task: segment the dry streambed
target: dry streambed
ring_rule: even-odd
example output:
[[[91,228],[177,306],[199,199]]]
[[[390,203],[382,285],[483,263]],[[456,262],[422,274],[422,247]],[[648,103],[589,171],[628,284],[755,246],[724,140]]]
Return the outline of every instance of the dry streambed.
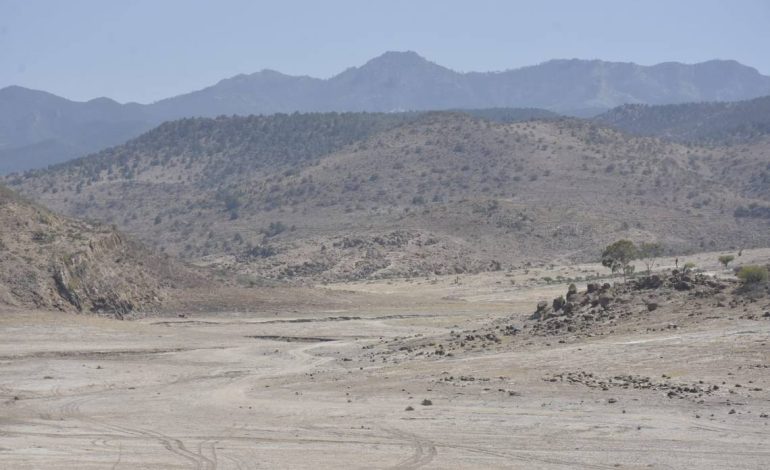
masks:
[[[552,297],[554,286],[516,290],[494,284],[475,300],[466,295],[477,278],[462,279],[455,294],[463,300],[445,301],[450,282],[397,287],[418,306],[351,307],[343,312],[311,312],[264,316],[201,316],[120,322],[85,317],[23,312],[5,314],[0,321],[0,468],[158,468],[231,469],[277,468],[767,468],[770,461],[770,319],[722,312],[683,319],[677,328],[644,328],[638,315],[612,328],[598,325],[596,335],[536,335],[525,329],[506,336],[498,327],[525,324],[539,299]],[[452,354],[436,353],[438,343],[454,348]],[[675,315],[661,307],[653,315]],[[482,340],[466,340],[475,329]],[[483,336],[494,331],[499,342]]]

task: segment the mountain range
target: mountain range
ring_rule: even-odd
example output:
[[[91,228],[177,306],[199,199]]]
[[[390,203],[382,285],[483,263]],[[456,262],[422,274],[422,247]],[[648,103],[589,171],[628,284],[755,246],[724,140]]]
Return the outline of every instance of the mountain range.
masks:
[[[153,247],[193,264],[213,266],[249,282],[304,279],[328,281],[478,272],[540,263],[596,260],[599,247],[621,238],[661,241],[672,253],[737,248],[770,244],[770,140],[767,136],[728,146],[681,144],[653,137],[635,137],[589,121],[574,118],[497,122],[457,112],[421,113],[321,113],[239,117],[193,118],[171,121],[127,143],[75,161],[4,178],[13,188],[62,214],[109,223]]]
[[[328,79],[286,75],[270,70],[225,79],[210,87],[147,104],[121,104],[107,98],[100,98],[85,102],[75,102],[44,92],[13,86],[0,90],[0,173],[43,167],[121,143],[165,121],[179,118],[303,112],[356,111],[381,112],[485,108],[539,108],[560,114],[586,116],[598,114],[624,104],[672,104],[688,102],[744,100],[770,94],[770,77],[735,61],[715,60],[691,65],[671,62],[650,66],[594,60],[553,60],[537,65],[499,72],[457,72],[431,62],[413,52],[388,52],[359,67],[352,67]]]

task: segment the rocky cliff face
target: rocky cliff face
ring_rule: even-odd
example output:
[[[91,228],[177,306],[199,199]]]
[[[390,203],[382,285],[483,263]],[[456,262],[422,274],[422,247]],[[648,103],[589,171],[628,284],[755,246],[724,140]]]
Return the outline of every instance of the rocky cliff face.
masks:
[[[201,282],[195,274],[162,256],[153,254],[109,227],[63,218],[20,198],[5,188],[0,188],[0,304],[25,307],[111,314],[120,317],[134,311],[149,311],[159,308],[172,288]]]

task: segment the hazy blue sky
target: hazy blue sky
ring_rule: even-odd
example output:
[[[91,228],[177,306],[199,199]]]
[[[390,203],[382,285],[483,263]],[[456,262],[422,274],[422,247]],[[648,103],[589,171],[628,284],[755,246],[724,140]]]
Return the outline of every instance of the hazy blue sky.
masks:
[[[690,63],[716,58],[735,59],[770,75],[770,0],[518,1],[471,0],[466,1],[336,0],[301,1],[191,0],[0,0],[0,87],[15,84],[52,92],[78,101],[105,95],[121,101],[148,102],[213,84],[222,78],[269,68],[287,73],[328,77],[389,50],[414,50],[434,62],[461,71],[500,70],[538,63],[553,58],[594,58],[650,64],[672,60]]]

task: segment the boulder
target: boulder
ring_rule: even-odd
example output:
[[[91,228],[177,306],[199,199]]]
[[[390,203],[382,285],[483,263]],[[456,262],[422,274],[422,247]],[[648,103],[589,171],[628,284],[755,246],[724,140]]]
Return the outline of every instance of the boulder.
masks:
[[[604,294],[599,297],[598,302],[602,307],[602,308],[606,310],[609,306],[612,301],[613,301],[613,297],[609,295]]]
[[[689,282],[682,280],[675,282],[674,287],[675,289],[681,291],[689,290],[693,287],[692,286]]]
[[[641,279],[637,283],[637,285],[642,288],[649,289],[656,289],[662,287],[663,281],[659,275],[652,275]]]

